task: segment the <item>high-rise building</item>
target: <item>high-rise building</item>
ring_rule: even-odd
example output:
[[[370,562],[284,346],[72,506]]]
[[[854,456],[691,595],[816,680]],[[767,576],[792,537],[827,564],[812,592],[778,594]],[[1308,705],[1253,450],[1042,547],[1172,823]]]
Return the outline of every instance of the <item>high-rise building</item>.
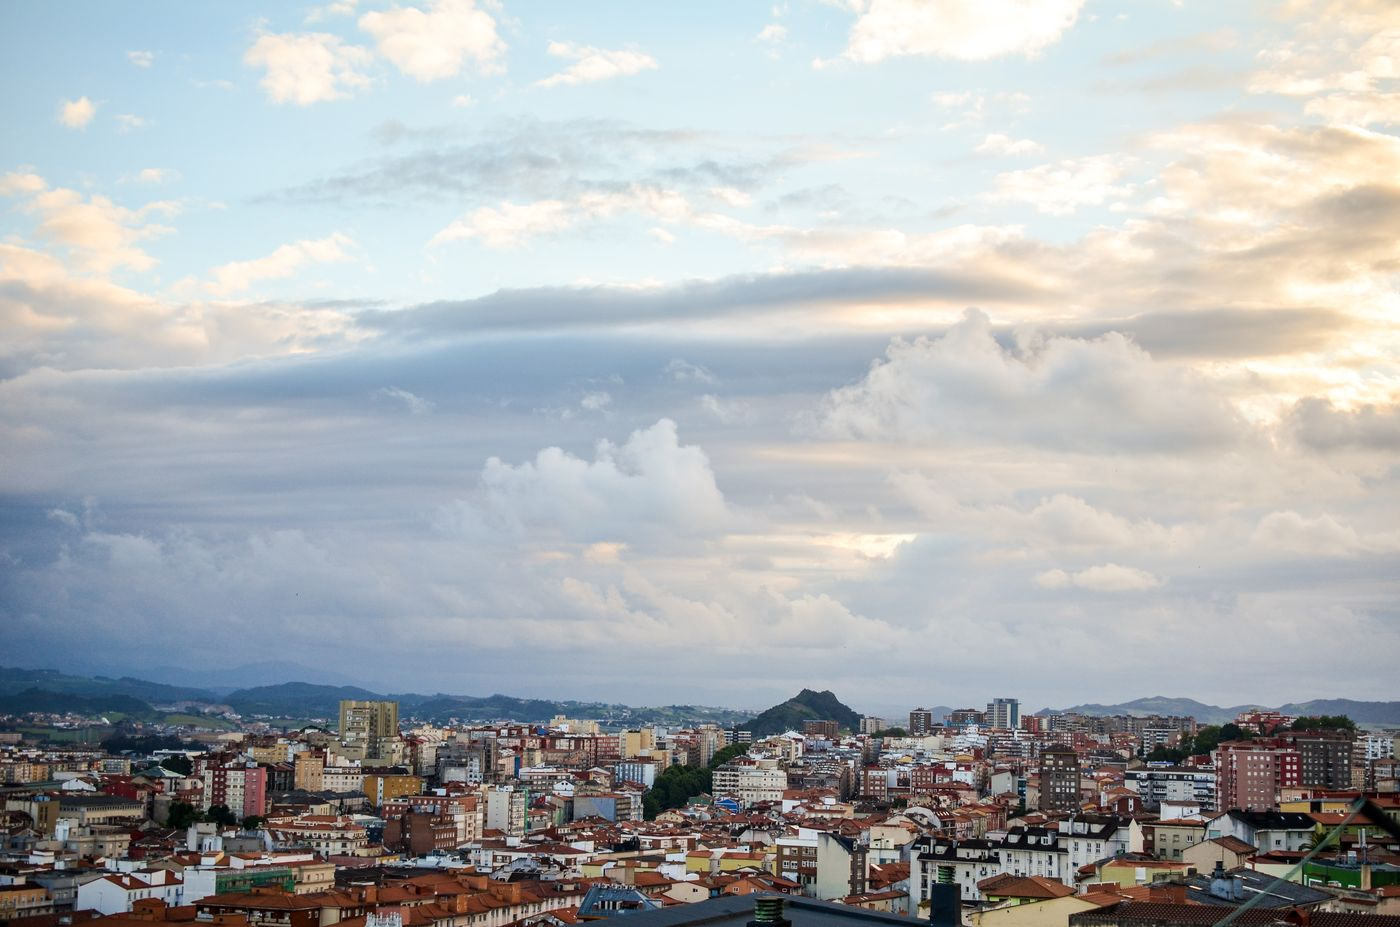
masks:
[[[1228,741],[1219,745],[1212,755],[1216,773],[1217,808],[1222,810],[1267,811],[1276,809],[1283,788],[1301,785],[1302,759],[1298,750],[1278,740],[1266,741]]]
[[[1041,752],[1040,775],[1039,810],[1046,811],[1052,810],[1073,812],[1080,808],[1080,770],[1077,753],[1070,747],[1048,746]]]
[[[1300,785],[1304,786],[1338,790],[1352,789],[1352,757],[1354,736],[1351,732],[1343,730],[1314,730],[1283,732],[1280,736],[1283,741],[1298,751],[1301,760]]]
[[[201,808],[206,811],[215,806],[226,806],[239,819],[251,816],[263,816],[266,812],[266,769],[254,763],[235,762],[206,768],[203,773],[204,787],[201,794]]]
[[[860,721],[860,733],[868,735],[885,729],[887,726],[883,718],[872,716],[863,716]]]
[[[930,710],[920,707],[911,711],[909,715],[909,724],[908,731],[911,736],[925,736],[931,733],[933,725],[933,716]]]
[[[986,723],[988,727],[1012,730],[1018,729],[1020,725],[1020,707],[1018,699],[1010,698],[997,698],[987,704],[986,715]]]
[[[817,719],[809,719],[803,721],[803,734],[807,736],[824,739],[834,739],[838,732],[838,722],[833,720]]]
[[[340,705],[340,720],[339,733],[340,743],[347,757],[354,759],[384,759],[390,756],[399,733],[398,702],[392,701],[341,700]]]

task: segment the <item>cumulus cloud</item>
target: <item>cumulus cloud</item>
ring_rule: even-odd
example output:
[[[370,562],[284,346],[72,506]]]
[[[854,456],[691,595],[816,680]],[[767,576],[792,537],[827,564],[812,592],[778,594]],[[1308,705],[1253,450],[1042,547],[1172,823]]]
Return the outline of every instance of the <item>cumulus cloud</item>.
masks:
[[[347,249],[354,247],[354,240],[338,232],[321,239],[298,241],[283,245],[264,257],[243,261],[230,262],[215,268],[211,271],[212,280],[204,286],[213,295],[225,296],[243,291],[264,280],[288,278],[308,264],[335,263],[351,260]]]
[[[953,0],[856,0],[851,5],[858,15],[842,57],[855,62],[872,63],[897,55],[929,55],[964,60],[982,60],[1010,55],[1032,55],[1057,42],[1076,20],[1084,0],[989,0],[971,5]]]
[[[506,44],[498,34],[495,18],[472,0],[434,0],[424,7],[406,6],[365,13],[359,20],[359,28],[375,39],[377,50],[405,75],[424,83],[456,76],[469,60],[480,72],[490,74],[502,70]]]
[[[539,452],[534,459],[514,466],[492,457],[482,470],[476,495],[456,507],[456,524],[469,531],[473,523],[521,537],[566,539],[585,543],[634,538],[641,535],[658,539],[658,532],[679,537],[715,532],[732,523],[734,517],[716,483],[708,458],[699,447],[680,445],[676,423],[664,418],[651,427],[633,432],[621,446],[605,440],[596,445],[593,461],[584,460],[554,446]]]
[[[939,338],[896,339],[860,381],[830,393],[818,427],[826,434],[946,444],[975,440],[1116,452],[1138,452],[1207,445],[1227,445],[1239,440],[1244,424],[1225,396],[1187,371],[1157,362],[1123,335],[1111,333],[1092,340],[1056,337],[1031,342],[1016,352],[1002,346],[993,336],[989,318],[978,310],[968,310],[961,322]]]
[[[1047,589],[1079,588],[1099,592],[1131,592],[1155,589],[1163,584],[1161,579],[1146,571],[1111,563],[1107,563],[1071,573],[1060,569],[1054,569],[1037,574],[1034,581],[1041,587]]]
[[[1355,409],[1342,409],[1323,398],[1309,397],[1295,402],[1285,415],[1286,430],[1308,447],[1321,451],[1342,450],[1356,448],[1390,451],[1400,450],[1400,405],[1381,406],[1365,404]]]
[[[154,201],[135,209],[124,207],[99,194],[86,195],[72,189],[51,187],[37,174],[7,174],[0,182],[0,194],[27,197],[19,207],[23,212],[36,217],[34,234],[65,249],[75,264],[96,273],[106,273],[121,267],[145,271],[155,265],[156,260],[139,246],[140,242],[170,233],[173,229],[149,220],[156,215],[171,216],[179,211],[179,204],[168,201]]]
[[[1023,202],[1049,215],[1069,215],[1082,206],[1096,206],[1131,195],[1134,187],[1120,182],[1126,172],[1126,160],[1119,155],[1102,155],[1064,161],[998,175],[987,198],[995,202]],[[979,149],[999,153],[1015,153],[1009,149],[1020,143],[1009,143],[998,150],[996,146],[988,149],[985,141]]]
[[[78,129],[85,128],[96,115],[97,105],[86,96],[82,96],[75,100],[65,101],[60,104],[58,119],[61,124],[72,129]]]
[[[328,33],[261,34],[244,55],[245,65],[266,71],[260,83],[269,99],[277,103],[290,103],[301,106],[347,98],[355,91],[369,86],[371,80],[362,70],[372,62],[373,53],[363,47],[344,44],[339,37]]]
[[[609,50],[567,42],[551,41],[548,46],[548,52],[552,56],[574,61],[567,69],[535,82],[537,86],[544,88],[595,82],[639,73],[643,71],[656,69],[658,65],[654,58],[644,53],[631,50]]]

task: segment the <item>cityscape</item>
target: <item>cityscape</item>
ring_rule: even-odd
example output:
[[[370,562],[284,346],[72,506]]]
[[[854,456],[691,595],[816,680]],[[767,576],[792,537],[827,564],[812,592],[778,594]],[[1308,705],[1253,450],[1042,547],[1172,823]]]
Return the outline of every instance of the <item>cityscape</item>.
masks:
[[[830,915],[834,904],[870,920],[999,925],[1212,923],[1248,905],[1278,923],[1387,925],[1400,916],[1400,724],[1359,723],[1344,715],[1290,715],[1257,706],[1216,725],[1183,715],[1025,710],[1017,697],[994,697],[982,707],[912,709],[892,719],[857,713],[830,691],[809,689],[754,715],[684,705],[668,725],[577,717],[424,720],[441,708],[345,695],[340,688],[296,683],[231,693],[222,701],[142,679],[87,679],[92,696],[28,690],[0,700],[0,822],[6,835],[0,874],[3,919],[14,925],[196,923],[305,927],[326,924],[552,927],[666,911],[686,924],[717,916],[693,905],[782,899],[792,920]],[[84,680],[53,672],[8,670],[76,690]],[[1369,715],[1400,712],[1400,703],[1352,703]],[[258,713],[281,699],[289,714]],[[334,705],[331,718],[297,718]],[[154,706],[120,689],[157,697]]]
[[[0,927],[571,927],[602,920],[661,927],[1400,927],[1400,0],[601,0],[10,0],[0,3],[0,921]]]

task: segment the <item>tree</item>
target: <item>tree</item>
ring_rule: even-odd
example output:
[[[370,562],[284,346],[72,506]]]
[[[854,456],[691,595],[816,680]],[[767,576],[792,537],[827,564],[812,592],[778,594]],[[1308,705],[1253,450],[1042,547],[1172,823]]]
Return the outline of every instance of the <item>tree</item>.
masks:
[[[249,815],[242,820],[242,829],[246,831],[256,830],[265,822],[266,818],[262,816],[254,815]]]
[[[227,805],[211,805],[206,815],[206,819],[222,826],[231,827],[239,825],[238,819]]]
[[[1242,739],[1246,736],[1242,728],[1232,722],[1224,724],[1220,728],[1219,742],[1224,742]]]
[[[188,776],[192,773],[193,765],[191,761],[187,756],[179,755],[172,755],[161,762],[161,767],[169,771],[177,773],[183,776]]]
[[[643,797],[644,816],[653,820],[661,811],[684,806],[691,798],[709,792],[712,788],[712,770],[704,767],[688,766],[670,766],[657,777],[652,787]]]
[[[909,737],[908,733],[904,728],[898,727],[890,727],[874,732],[870,737],[889,738],[898,738]]]
[[[746,755],[748,751],[748,745],[744,744],[736,743],[721,749],[714,754],[708,765],[712,769],[721,765],[736,757]]]
[[[1299,717],[1290,728],[1295,731],[1314,730],[1345,730],[1355,733],[1356,729],[1355,721],[1344,715],[1331,715]]]
[[[174,802],[170,806],[166,823],[168,827],[179,830],[187,829],[191,824],[201,821],[203,817],[200,813],[192,804],[184,802]]]

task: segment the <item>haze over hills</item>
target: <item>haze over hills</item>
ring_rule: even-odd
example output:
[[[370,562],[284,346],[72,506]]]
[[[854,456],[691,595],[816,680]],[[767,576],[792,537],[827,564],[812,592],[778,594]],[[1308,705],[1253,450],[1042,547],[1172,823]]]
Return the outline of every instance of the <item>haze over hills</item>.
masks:
[[[48,669],[0,667],[0,711],[93,711],[105,708],[128,713],[184,702],[226,704],[240,713],[302,719],[336,717],[341,698],[399,700],[405,715],[433,721],[513,719],[538,723],[560,714],[571,717],[606,718],[620,724],[674,724],[709,721],[725,726],[740,725],[761,735],[798,728],[808,719],[830,719],[856,731],[861,715],[827,691],[807,690],[754,716],[753,711],[715,706],[681,705],[640,707],[589,701],[521,698],[507,695],[470,696],[441,693],[382,693],[358,686],[303,681],[281,682],[248,686],[249,681],[304,669],[300,664],[271,662],[211,673],[173,671],[166,679],[209,679],[207,686],[180,685],[128,676],[81,676]],[[1192,699],[1155,696],[1115,704],[1085,703],[1062,709],[1042,709],[1038,714],[1060,711],[1097,715],[1191,715],[1202,723],[1218,724],[1231,720],[1241,711],[1264,706],[1255,704],[1221,707]],[[1362,701],[1346,699],[1319,699],[1276,706],[1284,715],[1344,714],[1361,724],[1400,724],[1400,701]],[[883,716],[889,726],[904,727],[908,717],[902,713]],[[939,705],[929,708],[938,721],[952,709]],[[226,683],[242,680],[246,685],[232,690]],[[311,671],[320,679],[336,677]]]
[[[1257,709],[1274,710],[1290,716],[1343,714],[1360,724],[1400,724],[1400,701],[1361,701],[1345,699],[1322,699],[1276,706],[1252,704],[1224,707],[1206,704],[1192,699],[1156,696],[1115,704],[1087,703],[1061,709],[1044,708],[1036,714],[1075,713],[1096,716],[1125,714],[1135,716],[1158,715],[1190,716],[1205,724],[1222,724],[1233,720],[1241,712]]]

